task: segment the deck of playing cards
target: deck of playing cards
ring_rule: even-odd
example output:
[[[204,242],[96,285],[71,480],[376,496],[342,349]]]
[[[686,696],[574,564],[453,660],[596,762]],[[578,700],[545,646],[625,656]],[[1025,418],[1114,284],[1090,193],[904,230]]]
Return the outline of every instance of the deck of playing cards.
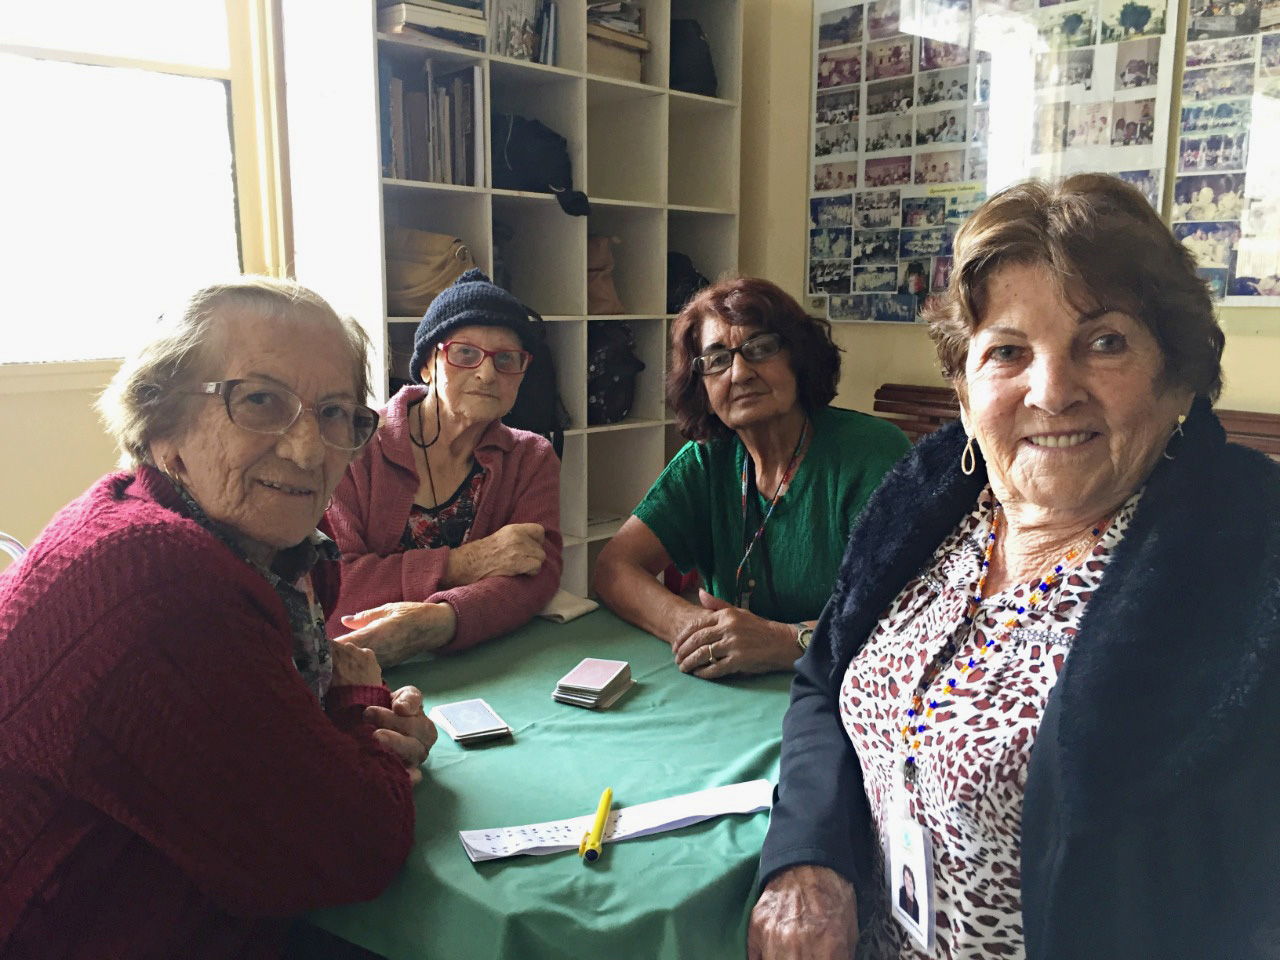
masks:
[[[455,741],[464,745],[511,735],[513,730],[492,709],[485,700],[477,698],[436,706],[427,715]]]
[[[553,697],[556,701],[589,708],[602,709],[609,707],[635,683],[631,678],[629,664],[625,661],[585,658],[572,670],[558,681]]]

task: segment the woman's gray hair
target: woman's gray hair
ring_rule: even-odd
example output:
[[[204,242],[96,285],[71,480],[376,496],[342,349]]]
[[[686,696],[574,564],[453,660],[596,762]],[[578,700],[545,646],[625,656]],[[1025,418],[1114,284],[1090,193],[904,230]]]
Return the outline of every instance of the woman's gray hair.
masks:
[[[324,298],[294,281],[263,276],[246,275],[231,281],[201,288],[189,296],[178,308],[161,316],[151,337],[124,362],[95,404],[108,433],[121,450],[120,465],[127,469],[151,462],[150,442],[174,435],[186,427],[194,401],[191,388],[209,377],[214,364],[208,350],[216,341],[216,318],[229,308],[252,311],[268,321],[284,317],[337,323],[351,351],[357,399],[362,402],[369,396],[369,338],[354,320],[339,316]]]

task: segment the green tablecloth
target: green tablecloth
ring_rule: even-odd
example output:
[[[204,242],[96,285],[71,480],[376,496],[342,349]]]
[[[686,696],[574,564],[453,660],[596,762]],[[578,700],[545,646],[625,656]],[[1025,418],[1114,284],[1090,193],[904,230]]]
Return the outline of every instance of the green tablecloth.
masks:
[[[745,923],[768,813],[725,816],[671,832],[607,845],[600,861],[587,867],[574,852],[471,863],[456,833],[462,829],[513,826],[593,813],[603,787],[612,786],[617,807],[762,777],[776,782],[782,718],[788,698],[789,674],[712,682],[680,674],[668,646],[602,610],[562,626],[540,621],[459,656],[411,664],[387,672],[388,686],[418,685],[429,706],[482,695],[514,730],[514,738],[463,749],[442,734],[424,769],[424,783],[416,789],[417,827],[414,848],[402,873],[376,901],[315,913],[312,922],[392,960],[506,958],[525,960],[572,958],[733,958],[745,956]],[[628,660],[638,684],[613,707],[600,713],[552,701],[554,682],[586,656]]]

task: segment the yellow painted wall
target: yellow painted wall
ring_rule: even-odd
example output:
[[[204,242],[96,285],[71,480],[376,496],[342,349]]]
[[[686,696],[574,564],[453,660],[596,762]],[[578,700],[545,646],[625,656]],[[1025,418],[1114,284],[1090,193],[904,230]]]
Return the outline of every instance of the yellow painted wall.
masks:
[[[768,277],[803,302],[805,279],[804,253],[807,242],[807,190],[809,171],[810,66],[812,61],[812,0],[748,0],[745,7],[741,263],[744,272]],[[925,329],[901,325],[836,324],[835,341],[845,350],[839,404],[869,411],[876,387],[885,382],[942,383]],[[1225,308],[1221,314],[1228,341],[1225,357],[1226,388],[1220,402],[1221,407],[1280,413],[1280,308]]]
[[[84,491],[94,480],[113,469],[117,455],[113,445],[108,441],[92,408],[93,401],[110,378],[114,364],[99,362],[79,364],[55,364],[0,368],[0,446],[8,462],[0,472],[0,529],[29,544],[57,510]],[[7,559],[0,555],[0,567]]]

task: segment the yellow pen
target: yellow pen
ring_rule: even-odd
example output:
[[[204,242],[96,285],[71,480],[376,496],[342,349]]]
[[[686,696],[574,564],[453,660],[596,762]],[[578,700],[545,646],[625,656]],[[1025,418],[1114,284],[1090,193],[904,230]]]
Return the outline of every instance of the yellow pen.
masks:
[[[579,856],[587,863],[595,861],[600,855],[602,848],[602,838],[605,826],[610,810],[612,799],[612,788],[606,788],[601,796],[592,829],[584,835],[579,848]]]

